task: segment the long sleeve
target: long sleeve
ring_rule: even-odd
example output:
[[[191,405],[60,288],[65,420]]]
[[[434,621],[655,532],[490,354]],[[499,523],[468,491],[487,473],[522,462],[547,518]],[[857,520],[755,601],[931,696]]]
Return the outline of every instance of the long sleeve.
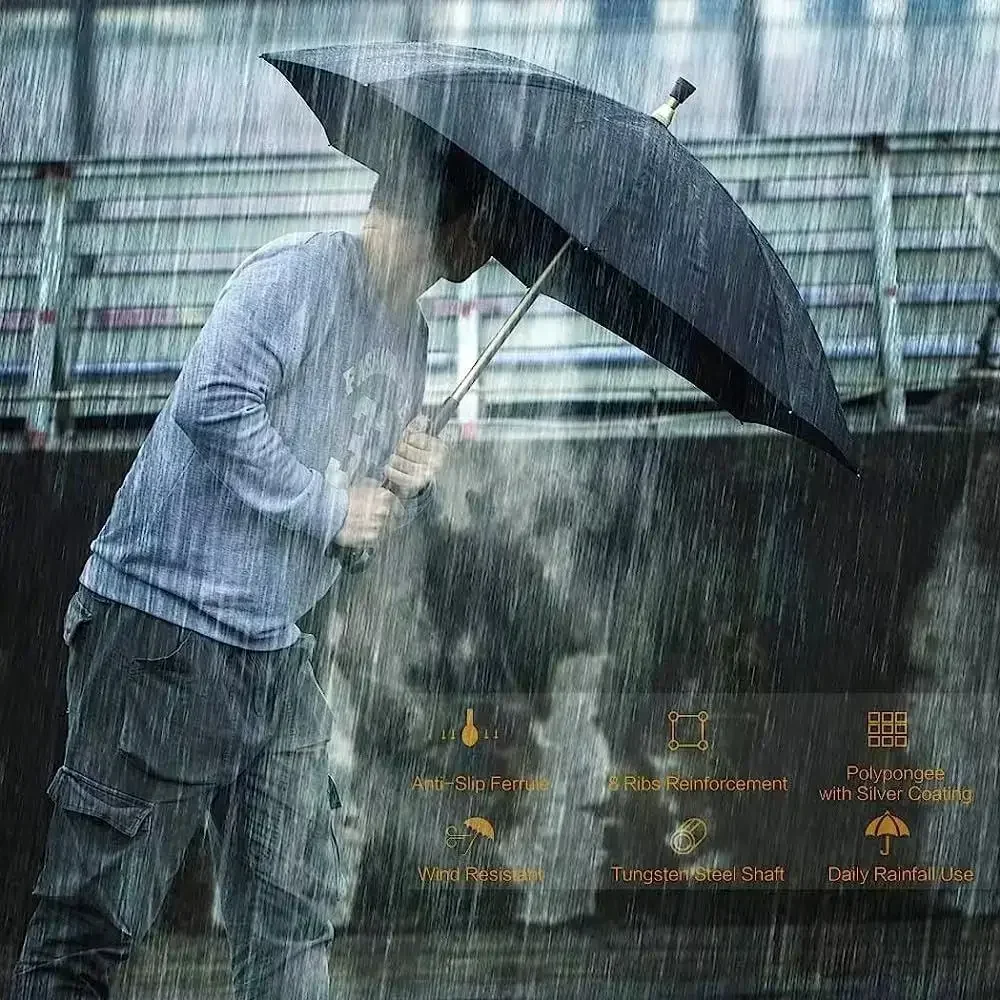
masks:
[[[288,529],[306,533],[328,548],[347,517],[348,492],[298,460],[270,421],[266,405],[269,397],[295,376],[308,352],[311,309],[332,307],[312,300],[310,281],[298,271],[301,250],[287,251],[254,263],[234,275],[221,294],[175,386],[173,418],[223,485],[249,507]]]
[[[403,526],[408,525],[424,514],[432,503],[435,497],[435,484],[433,480],[414,496],[401,502],[404,513]]]

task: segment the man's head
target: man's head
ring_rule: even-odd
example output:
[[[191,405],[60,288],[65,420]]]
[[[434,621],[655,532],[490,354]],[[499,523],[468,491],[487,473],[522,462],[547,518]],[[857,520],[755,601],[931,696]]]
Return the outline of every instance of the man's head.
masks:
[[[370,210],[380,211],[401,220],[410,232],[425,239],[432,259],[429,263],[436,279],[442,277],[451,282],[462,282],[490,260],[493,252],[490,212],[491,198],[481,172],[467,156],[455,148],[442,160],[425,160],[401,169],[383,172],[378,178],[371,197]]]

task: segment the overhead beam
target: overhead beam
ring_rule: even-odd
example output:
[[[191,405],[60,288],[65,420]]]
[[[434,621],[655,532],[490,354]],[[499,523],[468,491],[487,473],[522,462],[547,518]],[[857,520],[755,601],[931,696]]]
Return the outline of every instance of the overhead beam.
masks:
[[[93,151],[94,101],[94,44],[96,15],[100,0],[73,0],[72,84],[71,93],[73,136],[73,153],[75,157],[91,156]]]

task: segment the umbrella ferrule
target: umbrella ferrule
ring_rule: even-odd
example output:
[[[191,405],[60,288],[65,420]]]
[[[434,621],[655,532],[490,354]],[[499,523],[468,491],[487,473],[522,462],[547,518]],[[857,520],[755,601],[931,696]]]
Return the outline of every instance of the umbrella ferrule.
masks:
[[[678,77],[666,102],[652,113],[652,117],[668,128],[671,124],[677,107],[691,96],[695,91],[695,86],[682,77]]]
[[[654,111],[651,116],[660,122],[664,126],[669,128],[679,103],[675,98],[670,97],[667,101]]]

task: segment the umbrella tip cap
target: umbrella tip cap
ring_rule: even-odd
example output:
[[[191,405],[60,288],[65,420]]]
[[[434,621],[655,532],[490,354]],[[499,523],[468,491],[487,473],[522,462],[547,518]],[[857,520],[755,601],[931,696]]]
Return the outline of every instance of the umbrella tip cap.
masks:
[[[696,90],[695,86],[683,77],[678,77],[669,96],[680,104],[687,100]]]

